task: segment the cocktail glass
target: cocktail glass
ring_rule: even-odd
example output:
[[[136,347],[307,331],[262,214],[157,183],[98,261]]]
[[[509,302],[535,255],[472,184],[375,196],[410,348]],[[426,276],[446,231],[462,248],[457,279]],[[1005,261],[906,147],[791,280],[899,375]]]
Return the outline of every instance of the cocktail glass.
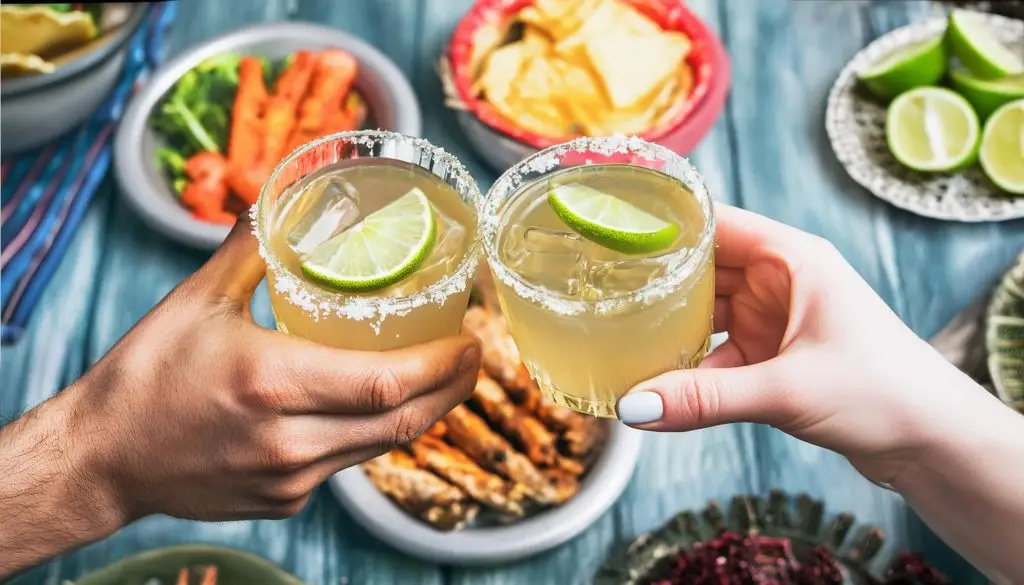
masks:
[[[386,350],[408,346],[458,333],[467,304],[480,250],[480,236],[475,224],[482,199],[475,181],[455,157],[422,139],[384,131],[359,131],[336,134],[307,144],[282,161],[264,187],[253,214],[254,228],[266,266],[271,302],[278,330],[330,346],[364,350]],[[415,273],[390,287],[368,292],[341,292],[310,279],[300,265],[315,244],[339,233],[344,224],[353,224],[414,188],[419,188],[427,195],[439,219],[434,253]]]
[[[484,248],[504,314],[525,363],[541,388],[558,404],[595,416],[614,417],[617,400],[638,382],[667,371],[698,366],[709,349],[714,301],[714,210],[706,186],[695,168],[685,159],[663,147],[634,137],[582,138],[538,152],[507,171],[494,183],[481,209],[480,222]],[[655,254],[632,256],[609,251],[575,233],[551,211],[545,196],[551,186],[579,179],[617,191],[638,208],[663,216],[674,216],[683,229],[671,249]]]

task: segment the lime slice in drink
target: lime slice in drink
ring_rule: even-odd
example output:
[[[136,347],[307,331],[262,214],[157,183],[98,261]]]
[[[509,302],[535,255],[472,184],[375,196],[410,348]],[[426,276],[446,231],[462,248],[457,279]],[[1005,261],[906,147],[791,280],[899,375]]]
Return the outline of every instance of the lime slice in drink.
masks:
[[[961,96],[947,89],[935,87],[923,87],[906,92],[897,97],[888,108],[886,119],[886,135],[889,149],[898,161],[911,169],[928,172],[952,171],[972,164],[976,156],[980,133],[980,126],[977,115],[969,103]]]
[[[420,189],[414,188],[398,199],[366,217],[360,222],[336,236],[320,244],[302,264],[302,270],[311,280],[343,292],[363,292],[377,290],[400,281],[414,272],[429,256],[436,240],[436,223],[434,211],[428,198]]]
[[[981,166],[989,178],[1002,190],[1015,195],[1024,195],[1024,98],[1001,106],[988,120],[983,130],[980,152]]]
[[[649,253],[667,248],[672,245],[680,230],[679,225],[664,221],[625,201],[582,184],[573,183],[554,187],[548,196],[548,201],[558,216],[576,232],[582,236],[607,248],[629,254]]]
[[[940,36],[900,48],[887,55],[867,69],[859,74],[859,79],[876,95],[886,99],[890,99],[904,92],[917,87],[936,84],[943,76],[946,66],[947,58],[944,39]]]
[[[950,79],[955,90],[966,98],[975,108],[979,116],[984,119],[1001,106],[1014,100],[1024,98],[1024,74],[996,79],[988,80],[979,78],[966,69],[955,69],[950,72]]]
[[[976,75],[982,78],[996,78],[1006,76],[1024,74],[1024,58],[999,42],[992,31],[985,24],[979,15],[966,11],[957,10],[950,14],[947,35],[954,56]]]

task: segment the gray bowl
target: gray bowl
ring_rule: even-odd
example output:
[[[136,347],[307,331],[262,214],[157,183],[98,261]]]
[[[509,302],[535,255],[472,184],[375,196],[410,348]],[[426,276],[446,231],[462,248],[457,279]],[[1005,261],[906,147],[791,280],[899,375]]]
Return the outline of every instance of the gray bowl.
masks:
[[[198,221],[181,205],[157,164],[155,154],[160,139],[148,124],[150,114],[181,76],[208,58],[227,52],[238,52],[278,59],[300,49],[342,48],[352,54],[361,65],[354,86],[368,103],[371,117],[379,127],[412,136],[419,136],[421,132],[420,106],[409,83],[395,64],[378,50],[351,35],[327,27],[306,23],[266,23],[212,39],[182,54],[155,71],[147,84],[131,101],[116,134],[114,149],[115,172],[122,194],[144,221],[154,229],[178,241],[197,248],[210,249],[217,248],[230,231],[230,227]]]
[[[541,553],[564,543],[584,531],[611,507],[624,490],[634,472],[642,442],[642,432],[631,429],[615,421],[609,421],[611,428],[608,439],[598,459],[583,480],[578,494],[566,503],[506,526],[470,527],[456,532],[441,532],[407,514],[377,489],[359,466],[345,469],[329,479],[330,487],[343,506],[354,519],[376,537],[402,552],[434,563],[469,566],[504,563]]]
[[[0,101],[2,105],[2,122],[0,126],[0,154],[6,156],[35,148],[47,143],[73,129],[90,117],[110,94],[120,78],[132,37],[143,23],[148,3],[134,5],[128,18],[111,37],[109,41],[78,58],[57,68],[53,73],[33,75],[4,80],[0,87]]]

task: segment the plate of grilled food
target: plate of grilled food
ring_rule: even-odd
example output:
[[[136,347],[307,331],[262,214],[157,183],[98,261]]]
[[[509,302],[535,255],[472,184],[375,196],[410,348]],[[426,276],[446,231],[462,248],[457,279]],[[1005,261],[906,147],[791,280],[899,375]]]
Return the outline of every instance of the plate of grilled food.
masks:
[[[586,529],[613,505],[631,479],[641,445],[641,433],[614,421],[586,416],[558,406],[541,393],[529,376],[496,303],[484,301],[478,293],[463,322],[463,330],[481,339],[483,363],[474,394],[414,441],[359,466],[343,470],[328,481],[344,508],[373,535],[411,556],[451,565],[495,564],[534,555],[564,543]]]

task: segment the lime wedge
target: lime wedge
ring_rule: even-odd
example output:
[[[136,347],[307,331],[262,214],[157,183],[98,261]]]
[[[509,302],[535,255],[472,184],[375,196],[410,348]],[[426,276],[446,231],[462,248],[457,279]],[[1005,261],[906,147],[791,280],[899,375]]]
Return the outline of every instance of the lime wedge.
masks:
[[[420,189],[414,188],[398,199],[366,217],[360,222],[336,236],[320,244],[302,265],[303,272],[314,281],[343,292],[363,292],[377,290],[397,282],[412,274],[429,256],[436,240],[436,223],[434,211],[428,198]]]
[[[967,11],[956,10],[950,14],[947,35],[953,54],[969,69],[980,78],[996,78],[1006,76],[1024,74],[1024,59],[999,42],[993,33],[978,15]]]
[[[952,171],[972,164],[976,155],[980,132],[980,126],[977,115],[969,103],[961,96],[947,89],[936,87],[923,87],[906,92],[897,97],[888,108],[886,119],[886,135],[889,149],[898,161],[911,169],[928,172]]]
[[[918,87],[936,84],[943,76],[946,66],[947,58],[944,39],[940,36],[900,48],[887,55],[859,75],[860,81],[879,97],[890,99],[908,90]]]
[[[629,254],[649,253],[667,248],[672,245],[680,230],[679,225],[662,220],[625,201],[582,184],[573,183],[554,187],[548,196],[548,201],[558,216],[576,232],[582,236],[607,248]]]
[[[989,178],[1002,190],[1015,195],[1024,195],[1024,99],[1020,99],[1003,106],[993,113],[985,125],[982,137],[980,152],[981,166]]]
[[[950,79],[955,90],[966,98],[975,108],[979,116],[984,119],[1001,106],[1016,99],[1024,98],[1024,75],[1005,77],[999,79],[989,80],[979,78],[966,69],[955,69],[950,72]]]

